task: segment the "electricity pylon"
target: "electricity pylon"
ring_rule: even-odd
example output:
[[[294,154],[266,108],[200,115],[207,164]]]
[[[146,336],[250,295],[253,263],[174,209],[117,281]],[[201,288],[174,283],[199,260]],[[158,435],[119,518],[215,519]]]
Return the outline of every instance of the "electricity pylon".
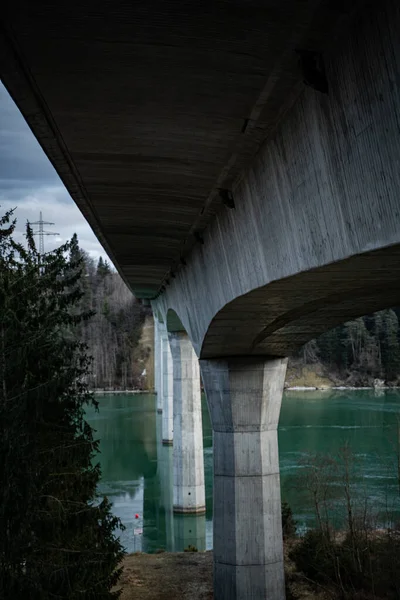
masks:
[[[60,234],[58,233],[49,232],[43,230],[43,225],[54,225],[54,223],[50,222],[43,221],[42,217],[42,213],[40,210],[40,217],[39,221],[30,223],[31,226],[36,225],[39,227],[37,231],[33,231],[33,235],[39,235],[39,251],[40,255],[44,255],[44,236],[55,236]]]

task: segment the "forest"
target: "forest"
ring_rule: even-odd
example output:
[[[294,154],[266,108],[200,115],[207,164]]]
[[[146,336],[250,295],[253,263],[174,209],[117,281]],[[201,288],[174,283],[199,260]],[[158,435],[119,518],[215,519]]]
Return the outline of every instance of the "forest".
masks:
[[[319,363],[324,367],[326,373],[336,376],[338,380],[353,386],[372,385],[375,379],[383,380],[387,385],[398,385],[400,378],[400,335],[399,324],[400,308],[393,308],[355,319],[325,333],[316,339],[309,342],[301,349],[295,358],[303,364],[308,365]]]
[[[88,383],[91,389],[140,389],[143,384],[143,373],[147,350],[141,347],[139,342],[145,317],[150,312],[150,308],[144,307],[132,294],[118,273],[110,268],[109,264],[100,257],[97,263],[84,251],[79,250],[84,260],[83,295],[81,302],[81,309],[94,311],[93,317],[81,323],[77,333],[81,339],[88,347],[88,353],[92,358],[91,372]]]

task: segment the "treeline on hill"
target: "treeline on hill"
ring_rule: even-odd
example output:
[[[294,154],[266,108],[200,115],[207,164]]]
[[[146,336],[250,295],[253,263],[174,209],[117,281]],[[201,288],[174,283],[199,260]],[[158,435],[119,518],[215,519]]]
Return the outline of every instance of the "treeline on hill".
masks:
[[[382,311],[350,321],[325,333],[315,340],[311,341],[304,346],[295,358],[305,364],[321,363],[327,372],[336,376],[340,380],[354,386],[370,385],[374,379],[381,379],[392,385],[398,384],[400,377],[400,331],[399,324],[400,308],[395,308]]]
[[[88,382],[91,389],[135,389],[142,388],[144,381],[143,373],[144,369],[144,363],[147,357],[145,349],[139,345],[144,319],[150,309],[142,306],[132,294],[123,281],[119,274],[111,269],[107,262],[100,257],[97,263],[84,251],[79,250],[84,261],[84,274],[83,297],[81,301],[81,308],[94,311],[94,316],[91,320],[81,323],[78,334],[80,341],[88,345],[88,353],[93,359],[91,370]]]

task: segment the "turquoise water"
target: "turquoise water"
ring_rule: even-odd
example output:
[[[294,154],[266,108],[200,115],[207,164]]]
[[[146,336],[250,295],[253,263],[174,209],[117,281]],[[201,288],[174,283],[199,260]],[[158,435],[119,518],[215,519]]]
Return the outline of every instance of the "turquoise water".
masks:
[[[212,434],[207,407],[203,398],[203,428],[207,510],[205,516],[174,516],[171,511],[172,499],[172,448],[161,445],[161,415],[157,415],[155,409],[156,397],[151,394],[99,395],[100,411],[89,410],[87,416],[100,441],[102,476],[99,491],[112,501],[114,513],[120,517],[126,528],[121,534],[121,539],[128,552],[138,551],[153,552],[158,549],[181,550],[193,543],[199,550],[212,548]],[[279,427],[279,439],[282,497],[290,503],[300,530],[313,525],[314,519],[310,497],[303,476],[305,469],[304,461],[308,453],[329,453],[335,456],[343,445],[348,444],[355,457],[350,469],[355,496],[379,513],[381,521],[398,509],[397,453],[398,419],[400,412],[400,391],[352,391],[288,392],[284,395]],[[328,509],[340,520],[340,503],[334,495]],[[340,490],[340,480],[334,484]]]

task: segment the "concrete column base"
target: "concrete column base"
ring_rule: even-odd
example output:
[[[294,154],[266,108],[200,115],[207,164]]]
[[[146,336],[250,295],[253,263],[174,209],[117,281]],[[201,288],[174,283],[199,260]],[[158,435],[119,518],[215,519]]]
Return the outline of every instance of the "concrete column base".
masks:
[[[267,360],[261,357],[201,360],[202,375],[207,397],[214,434],[214,596],[215,600],[244,600],[255,599],[281,600],[285,598],[280,487],[277,430],[286,369],[286,359]]]
[[[205,505],[201,506],[187,507],[179,506],[174,504],[173,506],[173,510],[174,514],[191,515],[201,515],[206,513],[206,509]]]
[[[202,423],[200,378],[199,363],[190,340],[185,332],[180,332],[169,335],[171,351],[173,360],[174,385],[173,389],[174,403],[174,474],[173,497],[173,510],[175,514],[196,515],[205,513],[205,492]]]

